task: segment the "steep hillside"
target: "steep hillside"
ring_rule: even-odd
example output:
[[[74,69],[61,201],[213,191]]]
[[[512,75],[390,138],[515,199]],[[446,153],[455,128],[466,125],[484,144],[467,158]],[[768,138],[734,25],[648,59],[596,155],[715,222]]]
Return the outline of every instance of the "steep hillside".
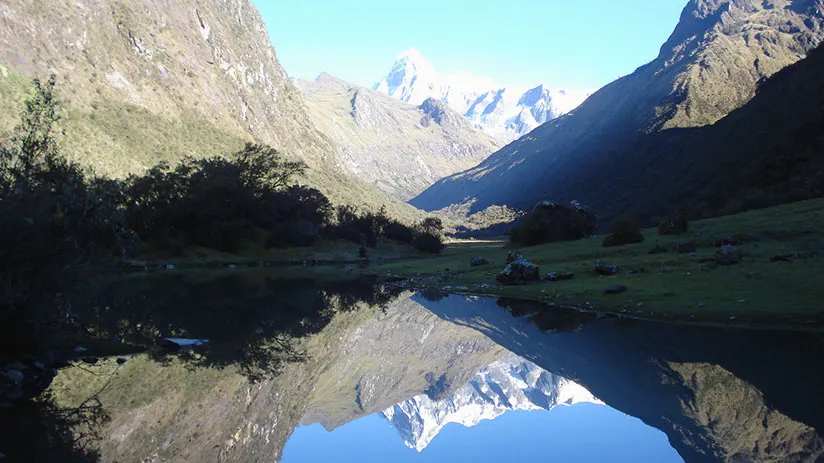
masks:
[[[314,81],[297,81],[298,85],[304,93],[310,116],[317,127],[335,141],[344,169],[362,180],[403,201],[409,200],[442,177],[473,167],[502,146],[490,137],[472,128],[468,122],[441,102],[429,99],[416,107],[399,101],[365,88],[359,87],[323,73]]]
[[[67,1],[12,0],[0,4],[0,81],[3,113],[0,117],[0,131],[13,127],[31,78],[56,73],[65,110],[66,137],[61,141],[67,154],[103,174],[120,175],[140,171],[162,160],[175,161],[187,155],[200,156],[219,154],[239,148],[246,141],[256,140],[272,145],[284,153],[305,160],[311,169],[307,182],[324,189],[334,200],[377,205],[391,200],[344,175],[332,142],[318,131],[311,122],[299,92],[279,64],[262,19],[249,0],[216,0],[155,2],[96,0]]]
[[[576,199],[592,206],[604,220],[631,211],[645,217],[668,212],[678,204],[666,203],[660,197],[643,195],[637,188],[644,187],[647,192],[669,187],[683,175],[682,168],[703,163],[686,155],[705,145],[702,136],[688,141],[683,154],[669,153],[654,146],[661,138],[645,137],[648,133],[661,132],[657,137],[677,137],[675,128],[696,127],[714,123],[753,98],[760,80],[801,59],[824,38],[824,0],[777,0],[758,2],[747,0],[693,0],[686,6],[679,24],[655,60],[600,90],[571,113],[544,125],[498,152],[475,168],[442,180],[413,200],[412,204],[430,211],[475,198],[474,211],[495,203],[530,209],[540,199]],[[718,171],[718,161],[728,157],[739,163],[748,156],[728,144],[727,149],[715,151],[702,168],[714,173]],[[679,202],[688,199],[685,191],[673,191]],[[648,144],[649,150],[639,150],[638,144]],[[805,103],[802,95],[793,104]]]
[[[487,78],[478,77],[465,72],[454,75],[442,75],[417,50],[411,49],[400,54],[387,75],[373,87],[376,91],[417,106],[430,97],[444,101],[453,110],[463,115],[475,127],[500,140],[508,142],[519,138],[545,122],[556,118],[572,110],[584,101],[594,90],[551,89],[544,85],[532,87],[502,86],[496,84]]]

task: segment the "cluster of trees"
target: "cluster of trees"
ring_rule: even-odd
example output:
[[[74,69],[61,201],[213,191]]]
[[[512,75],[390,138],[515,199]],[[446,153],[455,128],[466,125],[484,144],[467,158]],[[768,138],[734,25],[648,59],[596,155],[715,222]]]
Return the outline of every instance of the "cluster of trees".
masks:
[[[145,173],[118,180],[93,175],[60,154],[56,138],[60,119],[54,77],[47,82],[34,81],[34,96],[27,102],[20,126],[6,142],[0,144],[0,273],[5,284],[0,286],[0,325],[9,329],[0,329],[0,343],[18,344],[15,339],[27,311],[21,307],[30,304],[32,295],[58,293],[51,285],[65,268],[92,260],[125,258],[141,247],[149,251],[178,252],[195,245],[228,252],[238,251],[243,243],[263,236],[268,247],[309,246],[322,237],[347,239],[363,246],[376,246],[379,238],[401,241],[428,252],[439,252],[442,248],[440,220],[430,219],[411,227],[389,218],[385,211],[361,213],[349,206],[334,207],[320,191],[296,184],[295,177],[307,169],[304,163],[283,158],[274,148],[253,144],[227,157],[187,158],[175,166],[160,164]]]
[[[529,246],[560,241],[573,241],[594,235],[596,224],[596,217],[576,202],[565,203],[549,201],[544,201],[536,205],[534,209],[520,219],[517,226],[510,231],[510,240],[514,243],[524,246]]]

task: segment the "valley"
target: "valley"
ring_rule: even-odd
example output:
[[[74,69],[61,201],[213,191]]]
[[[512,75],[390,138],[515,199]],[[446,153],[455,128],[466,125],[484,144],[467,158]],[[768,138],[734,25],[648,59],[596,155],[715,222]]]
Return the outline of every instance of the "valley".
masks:
[[[680,17],[653,60],[603,86],[550,84],[560,76],[615,75],[613,64],[626,59],[608,34],[621,33],[619,18],[555,19],[544,8],[581,9],[581,4],[513,5],[496,13],[444,5],[384,13],[392,6],[318,7],[297,32],[272,15],[298,11],[306,5],[269,5],[251,0],[54,0],[6,0],[0,6],[0,411],[0,461],[421,461],[505,460],[517,451],[534,460],[615,457],[615,461],[818,461],[824,458],[824,405],[816,393],[822,385],[824,204],[824,0],[684,0]],[[603,48],[599,66],[577,70],[550,63],[596,42]],[[331,68],[307,77],[312,55],[294,58],[314,46]],[[486,72],[457,71],[492,50]],[[421,32],[458,12],[448,31]],[[272,39],[273,23],[292,32],[282,45]],[[639,7],[611,13],[626,18],[653,13]],[[416,35],[428,53],[397,43]]]

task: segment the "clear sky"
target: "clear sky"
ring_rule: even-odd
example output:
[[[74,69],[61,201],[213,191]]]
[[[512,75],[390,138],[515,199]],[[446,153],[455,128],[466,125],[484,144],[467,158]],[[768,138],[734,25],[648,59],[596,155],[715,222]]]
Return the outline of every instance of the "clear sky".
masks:
[[[263,16],[282,65],[292,77],[311,79],[323,71],[357,84],[371,86],[388,72],[397,55],[408,48],[416,48],[443,74],[465,71],[508,85],[528,85],[544,83],[557,88],[586,88],[599,87],[655,58],[660,47],[672,31],[687,0],[423,0],[401,1],[371,0],[252,0]]]

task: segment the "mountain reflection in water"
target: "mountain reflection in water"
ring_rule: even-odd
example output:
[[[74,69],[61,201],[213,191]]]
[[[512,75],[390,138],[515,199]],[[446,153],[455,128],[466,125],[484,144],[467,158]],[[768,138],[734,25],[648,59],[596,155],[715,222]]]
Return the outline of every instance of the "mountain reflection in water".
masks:
[[[521,301],[451,296],[400,294],[374,280],[317,278],[262,272],[239,272],[231,275],[130,278],[95,286],[94,293],[74,295],[110,308],[97,316],[99,332],[150,347],[163,337],[190,337],[211,341],[186,352],[167,352],[155,347],[147,354],[133,355],[123,366],[111,359],[63,368],[40,399],[0,410],[4,433],[0,446],[8,461],[49,461],[31,447],[67,434],[85,446],[83,452],[69,447],[58,461],[275,461],[293,461],[310,446],[324,446],[344,436],[350,444],[390,452],[389,446],[408,452],[412,462],[454,453],[474,435],[477,442],[509,441],[515,450],[521,438],[547,445],[550,434],[559,439],[554,450],[568,449],[562,460],[577,461],[600,451],[607,459],[631,461],[721,461],[816,461],[824,452],[824,442],[816,430],[824,426],[824,406],[820,392],[823,361],[818,357],[824,338],[811,332],[750,331],[678,326],[628,320],[606,319]],[[101,405],[92,422],[65,419],[91,398]]]

